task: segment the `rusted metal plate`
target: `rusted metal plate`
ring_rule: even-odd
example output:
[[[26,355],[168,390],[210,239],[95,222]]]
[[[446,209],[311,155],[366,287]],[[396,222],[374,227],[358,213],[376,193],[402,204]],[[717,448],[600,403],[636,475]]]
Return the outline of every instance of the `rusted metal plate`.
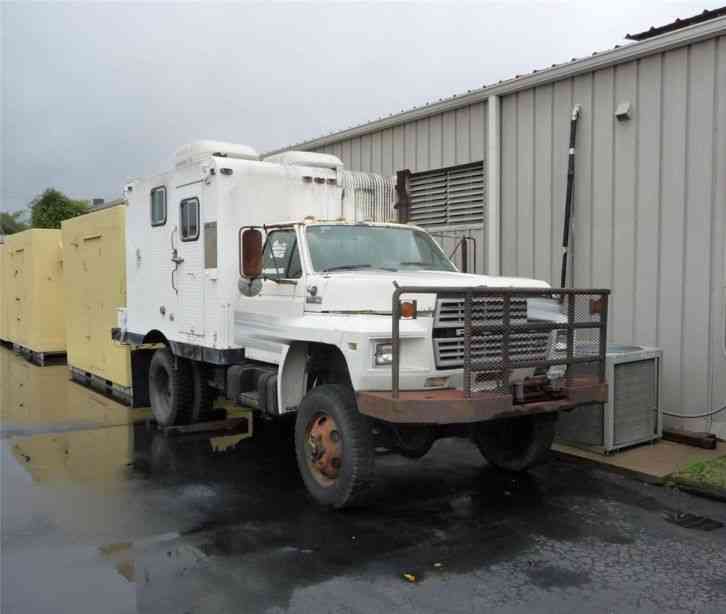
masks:
[[[166,427],[162,429],[165,435],[180,435],[200,433],[221,433],[234,434],[251,432],[251,413],[247,415],[229,418],[222,420],[215,420],[207,422],[202,422],[186,425],[182,425]]]
[[[536,401],[516,403],[512,395],[496,392],[486,392],[472,393],[471,398],[466,398],[464,391],[453,389],[401,391],[398,398],[393,398],[391,391],[366,391],[357,393],[358,407],[362,414],[393,423],[418,423],[441,424],[468,423],[488,420],[572,409],[581,404],[607,401],[607,384],[594,377],[579,377],[568,380],[558,391],[553,391],[550,398],[540,398]]]

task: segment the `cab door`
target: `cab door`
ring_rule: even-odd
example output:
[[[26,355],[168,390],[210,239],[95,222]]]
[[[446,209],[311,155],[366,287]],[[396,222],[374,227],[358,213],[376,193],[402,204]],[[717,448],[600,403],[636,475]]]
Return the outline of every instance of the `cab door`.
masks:
[[[256,295],[244,298],[247,303],[244,307],[251,311],[268,315],[272,319],[279,317],[288,317],[302,314],[304,305],[304,281],[300,253],[298,232],[293,228],[281,228],[272,230],[268,233],[263,250],[261,289]]]

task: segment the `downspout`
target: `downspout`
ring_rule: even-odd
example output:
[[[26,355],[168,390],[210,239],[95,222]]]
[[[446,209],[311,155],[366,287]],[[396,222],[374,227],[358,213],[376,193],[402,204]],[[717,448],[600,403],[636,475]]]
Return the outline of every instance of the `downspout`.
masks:
[[[564,222],[562,246],[562,254],[560,286],[563,288],[567,287],[567,269],[570,247],[570,235],[572,231],[574,216],[573,197],[574,191],[575,169],[575,157],[576,133],[577,125],[581,110],[581,106],[578,104],[573,107],[571,117],[568,156],[568,163]],[[572,275],[574,286],[574,271]]]
[[[488,127],[487,138],[487,205],[486,228],[487,262],[487,274],[496,276],[501,274],[500,261],[501,230],[500,217],[501,200],[500,179],[501,133],[500,120],[500,96],[493,95],[488,97],[487,102]]]

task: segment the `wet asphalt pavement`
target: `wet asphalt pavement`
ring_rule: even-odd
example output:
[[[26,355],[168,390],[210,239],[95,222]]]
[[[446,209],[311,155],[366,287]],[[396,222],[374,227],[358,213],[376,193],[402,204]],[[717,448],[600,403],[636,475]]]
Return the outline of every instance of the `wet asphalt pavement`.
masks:
[[[726,612],[726,528],[712,528],[726,519],[726,505],[582,466],[555,460],[523,477],[506,476],[489,468],[472,445],[463,440],[441,440],[423,460],[411,461],[389,454],[379,456],[379,482],[373,502],[365,509],[336,512],[321,509],[308,499],[297,473],[288,426],[256,423],[255,437],[163,436],[147,424],[148,410],[132,411],[69,381],[64,367],[33,367],[0,348],[0,431],[2,543],[0,603],[2,614],[58,613],[339,612]],[[717,521],[695,529],[678,526],[671,518],[682,511]]]

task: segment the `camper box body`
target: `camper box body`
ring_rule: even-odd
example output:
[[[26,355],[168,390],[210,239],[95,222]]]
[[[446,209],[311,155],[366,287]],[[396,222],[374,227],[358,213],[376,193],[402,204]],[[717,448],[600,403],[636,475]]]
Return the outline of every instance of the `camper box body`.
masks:
[[[273,161],[260,161],[251,149],[238,145],[239,150],[222,157],[210,153],[179,150],[175,170],[151,178],[134,181],[125,187],[128,206],[126,263],[128,291],[128,309],[122,313],[120,324],[127,340],[134,344],[159,342],[163,338],[174,344],[175,353],[212,364],[233,364],[245,357],[279,363],[279,345],[260,342],[242,352],[242,346],[235,337],[235,306],[240,305],[240,229],[252,226],[267,226],[310,217],[330,220],[355,217],[355,198],[343,198],[341,162],[331,155],[294,153],[274,157]],[[258,301],[247,302],[250,311],[301,318],[304,310],[305,289],[302,284],[286,285],[265,281]]]

